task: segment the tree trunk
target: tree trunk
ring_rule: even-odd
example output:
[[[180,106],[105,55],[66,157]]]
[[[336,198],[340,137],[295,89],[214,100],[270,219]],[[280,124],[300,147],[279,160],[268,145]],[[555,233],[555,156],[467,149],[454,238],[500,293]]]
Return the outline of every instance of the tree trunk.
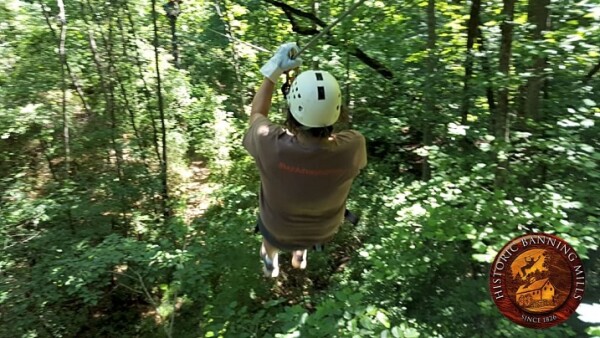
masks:
[[[123,100],[124,107],[128,114],[130,123],[135,135],[137,144],[143,161],[146,166],[145,144],[136,122],[135,112],[134,112],[130,103],[130,97],[126,89],[123,78],[117,67],[117,59],[114,53],[113,43],[114,39],[114,30],[112,18],[115,17],[119,18],[120,14],[117,9],[117,15],[115,15],[111,12],[107,13],[106,17],[109,18],[108,38],[101,29],[101,22],[95,22],[99,28],[99,32],[105,47],[109,62],[108,63],[108,69],[109,89],[111,100],[116,105],[115,85],[117,86],[122,100]],[[126,35],[123,31],[123,27],[118,20],[118,27],[125,44]],[[88,6],[91,13],[95,13],[94,9],[88,0]],[[121,162],[123,161],[122,149],[118,148],[120,156]],[[112,121],[117,122],[113,112]],[[108,7],[109,11],[113,11],[111,7]]]
[[[92,112],[90,107],[88,104],[78,80],[74,73],[72,71],[68,62],[65,56],[64,65],[71,80],[72,85],[76,90],[76,92],[81,101],[85,111],[88,117],[92,117]],[[50,10],[46,6],[43,2],[40,1],[41,8],[47,24],[49,28],[56,40],[60,47],[60,36],[56,32],[51,23],[49,15]]]
[[[546,63],[546,57],[537,55],[533,60],[532,75],[527,81],[527,85],[525,107],[526,117],[538,122],[542,119],[540,95],[543,84],[543,74]],[[532,36],[532,41],[537,43],[543,40],[543,31],[547,30],[549,15],[549,7],[550,0],[529,0],[528,11],[528,19],[529,23],[534,25]]]
[[[346,30],[344,33],[345,47],[346,51],[345,52],[345,69],[344,92],[344,105],[348,111],[350,111],[351,95],[351,83],[350,79],[351,65],[351,61],[350,54],[348,51],[348,47],[349,35]],[[345,12],[349,6],[348,7],[345,0],[344,5],[343,12]],[[317,4],[316,0],[313,5]],[[316,23],[314,28],[316,29]]]
[[[83,14],[84,21],[88,27],[88,39],[90,50],[92,54],[94,63],[96,67],[98,75],[100,79],[100,85],[105,103],[105,114],[108,115],[110,124],[110,142],[114,152],[115,152],[115,159],[117,176],[121,181],[123,178],[122,161],[123,163],[122,152],[117,141],[117,130],[118,125],[116,120],[114,98],[110,77],[106,78],[106,70],[97,47],[93,25],[85,18],[85,8],[83,3],[81,3],[81,7]],[[87,3],[91,13],[95,12],[88,1]]]
[[[435,0],[428,0],[427,13],[427,26],[428,30],[427,49],[428,53],[427,64],[427,77],[424,89],[425,116],[423,120],[423,145],[426,147],[433,145],[433,128],[436,117],[436,101],[435,72],[437,64],[436,43],[436,28],[435,5]],[[431,169],[427,156],[423,157],[422,172],[422,179],[426,181],[431,178]]]
[[[488,78],[486,86],[486,97],[490,114],[492,117],[495,113],[496,109],[496,103],[495,99],[494,92],[491,81],[488,79],[491,79],[493,75],[489,60],[487,56],[487,51],[485,45],[485,40],[481,29],[480,27],[477,29],[478,33],[479,52],[485,55],[482,59],[482,70],[485,75]],[[493,135],[493,130],[492,132],[489,133]],[[494,130],[493,127],[489,129]],[[481,20],[479,17],[479,23]]]
[[[215,7],[218,15],[224,25],[225,31],[230,41],[230,49],[231,47],[233,65],[236,81],[234,88],[236,93],[241,93],[238,96],[240,107],[239,111],[243,111],[245,103],[241,88],[243,88],[243,79],[241,75],[240,65],[238,52],[235,44],[236,38],[233,31],[232,27],[230,23],[229,13],[227,9],[227,4],[225,0],[223,0],[223,9],[222,11],[218,1],[215,2]],[[236,116],[238,115],[236,112]]]
[[[63,135],[65,167],[66,177],[70,177],[70,146],[69,123],[69,117],[67,111],[67,85],[65,72],[66,58],[66,50],[65,50],[67,26],[66,15],[63,0],[57,0],[57,4],[59,9],[59,13],[60,31],[58,51],[59,51],[59,58],[61,65],[61,81],[62,99],[61,106],[63,126]]]
[[[467,48],[465,66],[465,71],[463,89],[463,98],[461,110],[461,124],[466,125],[470,107],[471,96],[470,93],[470,83],[473,72],[473,48],[475,40],[478,34],[481,0],[472,0],[470,16],[467,26],[468,30],[467,35]]]
[[[171,33],[171,37],[172,53],[174,60],[174,64],[177,69],[181,68],[180,67],[179,56],[179,49],[177,35],[177,19],[180,13],[179,0],[170,0],[165,6],[166,13],[167,19],[168,17]]]
[[[130,102],[130,95],[129,94],[125,86],[124,81],[119,71],[115,68],[113,68],[119,86],[121,97],[124,103],[126,111],[128,112],[129,120],[135,136],[142,160],[147,168],[146,157],[146,143],[140,132],[136,122],[136,115]],[[117,24],[122,40],[123,54],[127,59],[127,38],[123,28],[122,22],[120,19],[120,13],[116,13],[118,19]],[[111,51],[109,55],[112,65],[116,65],[116,61]],[[127,66],[125,72],[127,73],[129,69]],[[126,75],[126,79],[131,77]],[[135,100],[133,95],[131,99]]]
[[[501,26],[501,44],[499,66],[499,71],[503,76],[502,83],[498,92],[498,108],[495,112],[494,117],[494,134],[496,142],[496,152],[495,154],[497,166],[495,174],[495,188],[502,188],[506,181],[508,166],[508,160],[500,155],[500,151],[509,141],[509,77],[512,43],[513,21],[515,0],[504,0],[504,4],[502,12],[504,17]]]
[[[166,126],[164,106],[164,99],[162,93],[162,82],[160,69],[159,54],[158,21],[158,14],[156,10],[156,0],[151,1],[152,8],[153,30],[153,42],[155,62],[155,67],[157,82],[157,89],[158,107],[161,126],[161,134],[162,152],[161,163],[162,209],[165,223],[168,220],[171,214],[169,206],[169,197],[167,171],[168,162],[167,161],[167,143]]]
[[[153,100],[153,98],[149,88],[145,80],[145,75],[143,71],[144,67],[139,49],[135,45],[135,58],[137,69],[138,75],[142,82],[142,91],[144,95],[147,105],[151,123],[152,131],[152,138],[156,159],[159,164],[163,163],[160,153],[160,148],[158,138],[158,129],[154,113],[154,107],[150,104]],[[134,41],[138,40],[134,21],[126,1],[123,4]]]

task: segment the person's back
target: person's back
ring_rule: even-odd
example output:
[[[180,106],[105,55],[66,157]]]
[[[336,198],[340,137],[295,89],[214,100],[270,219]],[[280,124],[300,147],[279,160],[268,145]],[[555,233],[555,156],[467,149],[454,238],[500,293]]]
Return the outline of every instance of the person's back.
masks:
[[[303,137],[293,134],[279,126],[273,124],[264,116],[254,122],[245,137],[244,144],[255,159],[261,175],[261,187],[260,214],[262,221],[273,236],[271,243],[283,249],[304,248],[331,240],[343,219],[346,200],[353,180],[366,163],[365,152],[365,141],[361,134],[355,131],[345,131],[326,138]],[[268,129],[269,133],[261,133],[261,129]]]
[[[259,229],[264,238],[260,253],[265,263],[265,273],[270,276],[278,275],[277,250],[296,250],[292,264],[296,267],[306,267],[306,248],[329,241],[335,234],[343,221],[346,200],[353,180],[366,164],[366,150],[364,137],[358,131],[348,131],[332,134],[332,125],[338,120],[341,103],[341,94],[336,80],[326,71],[309,71],[301,73],[291,85],[287,98],[289,109],[285,128],[272,123],[268,118],[274,84],[282,71],[280,64],[285,62],[297,66],[299,62],[286,57],[293,46],[289,44],[281,47],[277,55],[260,70],[267,77],[254,98],[250,120],[250,127],[244,138],[244,146],[255,159],[261,178]]]

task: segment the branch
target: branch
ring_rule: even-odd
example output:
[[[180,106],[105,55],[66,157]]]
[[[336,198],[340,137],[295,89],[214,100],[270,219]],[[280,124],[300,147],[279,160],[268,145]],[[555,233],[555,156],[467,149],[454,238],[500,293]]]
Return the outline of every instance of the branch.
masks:
[[[583,84],[587,84],[598,71],[600,71],[600,60],[588,73],[584,78],[583,83]]]
[[[379,61],[369,56],[363,51],[357,47],[352,47],[348,52],[357,58],[380,74],[385,78],[390,80],[394,78],[394,73]]]
[[[303,27],[299,25],[292,13],[293,12],[284,9],[284,12],[286,16],[292,25],[294,31],[298,32],[299,34],[306,35],[317,35],[320,31],[313,27]]]
[[[264,1],[282,9],[287,15],[287,13],[294,14],[300,17],[306,18],[322,27],[326,27],[327,25],[326,23],[311,13],[305,12],[301,10],[292,7],[282,2],[273,0],[264,0]]]
[[[314,28],[301,27],[293,15],[305,18],[322,27],[326,26],[325,22],[314,15],[292,7],[284,3],[274,0],[264,0],[264,1],[282,9],[292,25],[292,30],[301,35],[317,35],[320,31]],[[394,73],[379,61],[371,57],[359,48],[355,46],[351,46],[348,53],[354,56],[368,66],[387,79],[394,79]],[[344,44],[335,39],[330,35],[326,38],[329,44],[343,48]]]
[[[136,276],[142,288],[143,292],[146,296],[151,305],[153,306],[155,310],[157,315],[163,320],[165,319],[162,315],[161,316],[159,310],[159,306],[154,300],[154,299],[145,284],[142,276],[137,272],[132,269],[130,269]],[[164,331],[168,338],[172,338],[172,333],[167,326],[163,326]]]
[[[71,68],[69,62],[65,59],[65,66],[68,73],[71,79],[72,84],[75,88],[76,92],[82,103],[88,117],[92,116],[92,111],[86,100],[82,89],[77,78]],[[56,31],[52,25],[49,12],[51,12],[42,1],[39,1],[44,17],[49,28],[57,42],[59,41],[59,37]]]

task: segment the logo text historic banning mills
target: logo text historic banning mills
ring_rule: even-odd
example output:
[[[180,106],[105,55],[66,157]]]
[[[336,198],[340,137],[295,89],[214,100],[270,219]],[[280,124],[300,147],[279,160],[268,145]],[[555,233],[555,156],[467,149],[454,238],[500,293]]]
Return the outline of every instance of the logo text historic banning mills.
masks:
[[[520,325],[531,328],[546,328],[557,325],[568,319],[575,311],[583,297],[585,282],[585,274],[580,258],[572,247],[565,241],[553,235],[539,233],[522,236],[514,239],[504,246],[497,255],[490,269],[490,290],[492,298],[503,315],[512,321]]]

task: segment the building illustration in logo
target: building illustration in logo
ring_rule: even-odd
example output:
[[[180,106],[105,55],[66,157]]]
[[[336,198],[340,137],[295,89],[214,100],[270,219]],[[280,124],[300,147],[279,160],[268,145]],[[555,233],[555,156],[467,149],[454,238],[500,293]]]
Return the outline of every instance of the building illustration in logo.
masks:
[[[520,286],[516,294],[516,298],[519,305],[526,308],[535,308],[555,305],[555,288],[550,281],[548,277],[534,282],[528,285],[527,284]]]
[[[566,262],[559,256],[549,250],[539,249],[531,249],[525,251],[516,257],[511,266],[513,274],[513,278],[509,288],[509,293],[513,295],[513,301],[521,308],[531,313],[540,313],[552,310],[563,303],[568,294],[561,291],[567,291],[571,288],[565,282],[558,272],[568,269]]]

